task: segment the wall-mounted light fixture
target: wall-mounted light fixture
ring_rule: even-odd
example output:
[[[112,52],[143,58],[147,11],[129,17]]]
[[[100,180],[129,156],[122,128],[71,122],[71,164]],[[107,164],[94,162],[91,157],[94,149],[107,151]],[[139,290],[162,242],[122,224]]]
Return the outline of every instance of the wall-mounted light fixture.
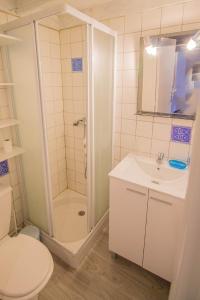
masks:
[[[191,51],[196,48],[198,43],[200,39],[200,31],[199,31],[188,41],[187,46],[187,48],[190,52]]]
[[[145,37],[144,40],[145,49],[148,54],[154,56],[156,56],[157,52],[157,49],[155,41],[150,37]]]

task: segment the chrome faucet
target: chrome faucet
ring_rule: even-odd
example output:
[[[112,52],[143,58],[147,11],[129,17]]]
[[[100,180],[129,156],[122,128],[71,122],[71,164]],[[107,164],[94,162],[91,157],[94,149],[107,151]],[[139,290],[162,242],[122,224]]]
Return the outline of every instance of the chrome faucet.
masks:
[[[156,163],[159,165],[163,162],[164,158],[164,153],[160,153],[159,151],[156,161]]]

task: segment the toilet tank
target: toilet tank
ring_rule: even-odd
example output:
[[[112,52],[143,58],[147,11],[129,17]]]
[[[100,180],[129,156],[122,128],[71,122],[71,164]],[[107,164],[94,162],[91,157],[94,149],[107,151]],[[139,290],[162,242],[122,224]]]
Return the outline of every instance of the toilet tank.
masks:
[[[9,232],[11,216],[11,195],[12,189],[10,186],[6,185],[0,184],[0,239],[1,239],[6,236]]]

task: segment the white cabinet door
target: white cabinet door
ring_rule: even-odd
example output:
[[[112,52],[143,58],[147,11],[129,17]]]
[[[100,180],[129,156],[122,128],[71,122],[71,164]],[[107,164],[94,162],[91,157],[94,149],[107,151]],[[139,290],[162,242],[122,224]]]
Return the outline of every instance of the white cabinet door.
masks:
[[[141,266],[142,266],[144,246],[145,231],[146,219],[147,208],[148,194],[148,189],[143,187],[138,186],[134,184],[127,183],[117,179],[111,178],[110,181],[110,206],[109,229],[109,249],[114,252],[124,257]]]
[[[170,196],[158,193],[159,192],[149,191],[148,211],[147,215],[146,236],[145,241],[144,258],[143,267],[148,270],[169,281],[171,281],[173,276],[174,261],[176,254],[176,250],[177,242],[179,231],[179,227],[182,209],[182,204],[183,200],[177,199]]]

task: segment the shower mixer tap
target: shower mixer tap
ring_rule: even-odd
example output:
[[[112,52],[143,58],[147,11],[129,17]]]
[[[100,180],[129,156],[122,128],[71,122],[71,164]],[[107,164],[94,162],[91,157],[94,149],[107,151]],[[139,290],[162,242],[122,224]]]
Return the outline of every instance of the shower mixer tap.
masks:
[[[81,125],[86,126],[87,125],[87,121],[85,117],[83,118],[78,120],[73,123],[73,126],[77,126]]]

